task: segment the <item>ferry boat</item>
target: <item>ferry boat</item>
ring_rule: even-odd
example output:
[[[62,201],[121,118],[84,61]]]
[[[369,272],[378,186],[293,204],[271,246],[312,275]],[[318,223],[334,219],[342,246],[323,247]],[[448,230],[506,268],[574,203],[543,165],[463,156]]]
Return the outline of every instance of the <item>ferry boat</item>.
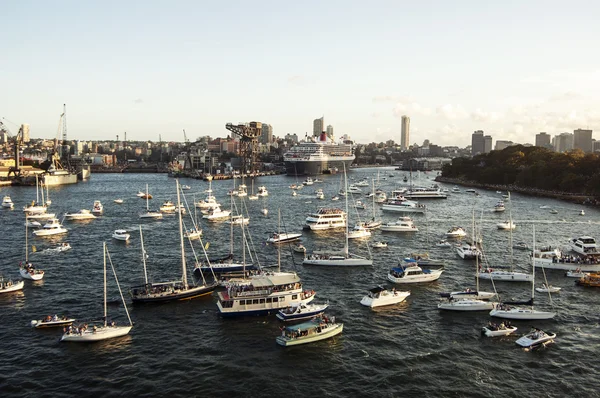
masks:
[[[336,208],[326,208],[319,208],[317,212],[309,214],[306,220],[305,228],[313,230],[323,230],[339,228],[343,228],[346,226],[347,216],[343,210]]]
[[[277,344],[284,346],[290,346],[304,344],[322,340],[335,336],[341,333],[343,329],[343,324],[335,322],[335,317],[328,318],[327,316],[324,316],[299,324],[286,327],[282,330],[281,336],[276,337]]]
[[[355,158],[352,141],[344,141],[341,143],[335,143],[329,140],[326,133],[322,133],[318,140],[309,140],[300,142],[284,154],[284,162],[286,169],[287,175],[314,175],[323,174],[327,171],[335,168],[348,170]]]
[[[249,283],[229,286],[227,291],[219,292],[217,306],[220,313],[223,317],[250,315],[265,315],[277,313],[280,309],[308,303],[314,299],[315,292],[311,290],[304,291],[299,277],[294,272],[276,272],[271,274],[258,275],[251,278]]]
[[[420,204],[415,201],[406,200],[405,198],[401,197],[395,197],[397,198],[387,200],[383,204],[381,209],[384,211],[400,212],[417,213],[424,213],[426,209],[425,205]]]
[[[408,199],[447,199],[448,195],[442,192],[438,186],[434,185],[435,186],[427,188],[423,187],[415,187],[405,192],[404,197]]]
[[[399,217],[398,221],[393,222],[389,222],[385,224],[381,225],[380,229],[383,231],[396,232],[417,232],[418,229],[410,217]]]
[[[596,242],[594,238],[589,236],[582,236],[578,238],[573,238],[569,243],[571,250],[582,255],[586,256],[592,254],[599,254],[597,247]]]

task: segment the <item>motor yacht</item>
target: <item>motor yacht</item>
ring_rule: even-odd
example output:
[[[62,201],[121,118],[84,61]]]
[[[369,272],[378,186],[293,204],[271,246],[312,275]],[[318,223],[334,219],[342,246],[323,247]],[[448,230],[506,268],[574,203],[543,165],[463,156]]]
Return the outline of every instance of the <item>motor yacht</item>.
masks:
[[[380,229],[383,231],[392,232],[417,232],[418,229],[410,217],[401,217],[395,222],[389,222],[381,225]]]
[[[392,305],[397,304],[405,300],[410,295],[410,291],[396,291],[395,288],[390,291],[380,286],[374,288],[369,290],[368,294],[361,299],[360,304],[372,308],[383,306]]]
[[[56,235],[66,233],[69,231],[62,226],[59,220],[55,218],[49,220],[43,227],[43,228],[32,232],[36,237]]]
[[[117,231],[116,229],[112,235],[112,238],[122,241],[128,241],[130,237],[130,234],[126,232],[128,231],[122,229],[118,229]]]
[[[7,195],[3,197],[2,206],[2,207],[11,209],[14,207],[14,203],[12,202],[11,197]]]

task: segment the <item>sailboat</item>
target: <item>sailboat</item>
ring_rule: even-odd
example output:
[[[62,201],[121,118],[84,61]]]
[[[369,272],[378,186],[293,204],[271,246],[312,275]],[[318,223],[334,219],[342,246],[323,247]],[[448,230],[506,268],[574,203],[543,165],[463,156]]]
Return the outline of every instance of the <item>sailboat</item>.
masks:
[[[133,326],[118,280],[117,276],[105,243],[104,241],[103,246],[103,251],[104,265],[103,269],[104,281],[104,311],[103,322],[100,326],[94,325],[90,327],[86,324],[79,327],[69,327],[62,337],[60,341],[71,342],[91,342],[100,341],[128,335]],[[107,297],[107,254],[109,259],[115,280],[130,324],[126,326],[117,326],[115,322],[108,322]]]
[[[480,278],[490,280],[498,281],[521,282],[527,282],[535,280],[531,274],[524,273],[522,272],[514,271],[513,250],[513,228],[509,228],[509,242],[510,264],[510,270],[508,271],[500,269],[493,269],[488,267],[480,274]],[[508,192],[509,208],[509,224],[513,226],[512,218],[510,196],[510,192]]]
[[[258,200],[258,196],[259,197],[254,191],[254,177],[252,177],[251,186],[251,195],[248,195],[248,200]]]
[[[213,190],[212,189],[212,183],[213,177],[208,175],[207,179],[209,182],[209,189],[205,191],[207,193],[207,197],[203,200],[194,203],[195,207],[199,208],[203,214],[208,214],[212,210],[221,206],[216,200],[215,196],[212,195]]]
[[[151,211],[149,208],[149,198],[150,196],[148,192],[148,184],[146,184],[146,192],[145,196],[146,202],[146,212],[140,213],[139,217],[143,219],[161,219],[163,218],[163,214],[161,212],[157,211]]]
[[[345,226],[345,245],[342,251],[334,252],[318,252],[316,251],[309,255],[305,256],[303,263],[305,265],[341,266],[373,266],[373,260],[360,256],[349,253],[348,242],[348,222],[346,219]],[[346,216],[348,213],[348,194],[345,197],[345,208]],[[347,188],[347,180],[346,171],[344,165],[344,177],[345,185]],[[367,244],[367,248],[370,254],[370,249]]]
[[[43,214],[47,212],[47,206],[43,203],[40,202],[40,184],[37,173],[36,175],[36,200],[32,201],[31,205],[24,207],[23,210],[26,214],[28,216],[39,214]]]
[[[25,244],[25,263],[20,263],[19,268],[19,273],[23,279],[36,280],[40,280],[44,277],[45,273],[43,270],[36,269],[28,260],[28,228],[26,223]]]
[[[186,259],[184,245],[183,225],[181,212],[178,212],[180,241],[181,263],[182,275],[181,280],[154,283],[148,282],[145,261],[145,254],[143,255],[144,263],[145,284],[141,286],[131,287],[130,294],[134,303],[164,302],[178,300],[185,300],[207,295],[211,294],[219,284],[215,282],[208,284],[203,280],[204,283],[200,285],[189,285],[187,279]],[[179,181],[176,180],[178,206],[181,206]]]
[[[375,192],[374,178],[372,181],[372,196],[371,194],[372,202],[372,210],[373,212],[371,221],[366,221],[362,223],[357,224],[354,229],[360,229],[360,227],[362,227],[370,231],[371,230],[376,229],[381,227],[382,223],[380,219],[376,219],[375,202],[376,197]]]
[[[202,237],[203,230],[199,228],[198,223],[197,212],[197,208],[198,207],[194,206],[194,217],[192,221],[193,228],[186,230],[184,235],[187,239],[191,240],[195,240],[200,239],[201,235]]]
[[[553,312],[541,311],[535,310],[533,305],[535,294],[535,267],[532,260],[532,268],[533,272],[531,282],[531,299],[526,302],[505,302],[499,305],[494,309],[490,311],[490,316],[508,319],[533,320],[550,319],[557,315]],[[535,225],[533,231],[533,251],[535,251]],[[513,307],[510,305],[524,305],[530,305],[530,308],[517,307]]]

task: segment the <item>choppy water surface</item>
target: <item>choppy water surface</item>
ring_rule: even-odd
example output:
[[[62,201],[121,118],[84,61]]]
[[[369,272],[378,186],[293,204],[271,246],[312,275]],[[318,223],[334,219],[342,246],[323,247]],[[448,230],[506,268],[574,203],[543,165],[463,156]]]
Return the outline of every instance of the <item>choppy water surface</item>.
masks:
[[[106,241],[121,284],[126,288],[142,281],[138,214],[146,203],[134,195],[148,183],[155,210],[166,199],[176,200],[175,181],[164,175],[94,175],[89,182],[50,189],[51,211],[61,214],[91,207],[94,200],[102,200],[106,214],[88,223],[64,222],[70,232],[64,237],[28,240],[38,249],[29,259],[48,273],[42,282],[26,281],[23,293],[0,296],[0,389],[2,396],[116,396],[128,394],[138,396],[391,396],[573,396],[597,396],[598,314],[598,290],[580,288],[558,271],[546,272],[549,283],[563,288],[552,300],[559,316],[549,321],[537,321],[534,325],[558,333],[556,344],[531,353],[519,349],[513,342],[534,323],[530,321],[516,322],[517,335],[498,339],[480,338],[480,328],[490,319],[487,313],[450,313],[437,310],[438,293],[474,285],[475,263],[461,260],[451,249],[434,246],[450,227],[461,226],[471,230],[472,208],[483,231],[485,250],[494,266],[510,263],[509,232],[497,230],[495,225],[509,216],[490,211],[501,196],[494,191],[477,191],[481,194],[455,193],[446,200],[428,200],[429,213],[414,217],[420,232],[410,235],[377,231],[371,240],[388,240],[388,249],[373,249],[374,267],[349,269],[306,267],[284,247],[281,253],[281,269],[297,271],[306,287],[317,291],[317,302],[330,301],[330,313],[345,324],[342,336],[303,346],[283,348],[274,343],[281,325],[275,317],[221,319],[213,297],[154,306],[129,306],[135,325],[129,337],[88,345],[59,343],[60,330],[34,330],[29,321],[54,313],[66,313],[83,320],[102,316],[102,241]],[[329,200],[340,188],[340,176],[333,175],[292,197],[289,185],[299,181],[287,176],[260,177],[254,184],[267,186],[271,196],[246,203],[251,218],[250,231],[262,265],[277,265],[277,249],[261,243],[278,228],[277,209],[282,208],[282,229],[299,232],[307,213],[322,205],[345,206]],[[586,207],[586,216],[579,216],[580,205],[514,194],[511,201],[513,219],[517,226],[512,239],[532,243],[532,223],[536,225],[537,243],[565,246],[568,239],[583,234],[600,238],[598,210]],[[401,305],[372,310],[358,304],[367,289],[386,282],[386,271],[406,254],[426,251],[448,263],[440,280],[430,284],[409,286],[412,295]],[[1,274],[18,280],[18,264],[25,254],[23,205],[36,197],[34,187],[9,187],[0,189],[0,195],[11,195],[16,209],[0,211]],[[142,221],[150,276],[156,280],[175,279],[180,275],[179,238],[176,216],[167,216],[161,221]],[[229,252],[229,225],[203,223],[205,242],[210,242],[210,256]],[[343,233],[304,233],[303,242],[309,248],[342,247]],[[528,298],[531,285],[502,283],[497,286],[502,298]],[[379,169],[380,183],[388,192],[402,185],[403,172]],[[230,206],[226,192],[234,185],[232,181],[214,181],[213,190],[224,207]],[[182,180],[193,188],[185,193],[189,201],[204,196],[206,181]],[[110,239],[113,229],[129,229],[133,236],[127,245]],[[74,250],[58,254],[43,254],[44,249],[66,241]],[[351,170],[350,180],[377,176],[377,169]],[[526,251],[514,250],[517,266],[530,271]],[[126,320],[122,306],[109,306],[109,316],[122,322]],[[351,242],[351,251],[367,254],[364,243]],[[422,173],[414,184],[429,185],[433,177]],[[549,309],[549,297],[536,297],[536,305]],[[323,187],[327,200],[318,201],[313,192]],[[118,295],[113,279],[109,279],[110,297]],[[399,215],[384,213],[383,221],[391,221]],[[371,217],[371,210],[360,210],[361,218]],[[559,210],[555,216],[540,205]],[[492,289],[490,283],[482,280],[482,289]],[[265,207],[270,210],[267,218],[259,211]],[[125,199],[122,205],[113,204],[115,198]],[[535,277],[542,284],[541,271]]]

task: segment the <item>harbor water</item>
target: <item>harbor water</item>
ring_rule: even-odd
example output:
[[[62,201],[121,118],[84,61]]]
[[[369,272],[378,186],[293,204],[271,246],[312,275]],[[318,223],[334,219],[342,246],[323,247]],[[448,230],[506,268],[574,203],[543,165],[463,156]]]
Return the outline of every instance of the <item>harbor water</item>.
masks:
[[[475,262],[460,259],[454,249],[434,246],[451,227],[463,226],[471,236],[473,215],[482,233],[484,250],[492,268],[510,265],[512,256],[518,269],[531,273],[528,250],[509,250],[510,232],[496,229],[496,224],[508,219],[509,207],[516,227],[512,240],[532,245],[534,224],[537,244],[565,247],[571,238],[586,235],[600,238],[600,210],[585,207],[585,216],[578,215],[583,206],[554,200],[513,194],[504,214],[491,211],[502,195],[492,191],[450,193],[448,199],[425,200],[427,214],[412,216],[419,231],[411,234],[375,231],[371,240],[350,241],[350,251],[368,256],[367,242],[387,240],[388,248],[371,250],[373,267],[335,268],[302,266],[302,257],[285,245],[280,247],[281,270],[298,272],[305,289],[315,289],[317,302],[329,302],[328,313],[344,324],[343,334],[312,344],[283,348],[274,342],[282,325],[275,316],[223,319],[217,311],[215,295],[189,301],[128,307],[135,325],[128,336],[98,343],[72,344],[59,342],[62,329],[35,330],[29,321],[63,313],[83,321],[103,316],[103,276],[102,245],[105,241],[127,300],[126,288],[143,283],[139,225],[142,225],[149,278],[155,281],[176,280],[182,276],[177,215],[166,215],[160,221],[142,221],[137,214],[145,209],[146,201],[135,196],[149,184],[150,209],[157,209],[168,198],[176,203],[175,180],[163,174],[96,174],[88,181],[73,185],[50,188],[51,211],[61,220],[63,214],[91,208],[95,199],[104,203],[104,215],[89,222],[63,222],[69,233],[50,238],[34,238],[29,230],[29,261],[47,273],[41,282],[26,281],[21,293],[0,295],[0,393],[1,397],[140,396],[357,397],[361,396],[516,397],[597,396],[600,290],[579,287],[561,271],[536,271],[536,286],[546,281],[563,289],[550,300],[547,294],[536,293],[535,308],[554,309],[558,315],[550,321],[513,321],[518,330],[512,337],[484,338],[479,331],[491,319],[486,311],[475,313],[438,311],[439,293],[475,286]],[[250,238],[262,266],[278,267],[278,247],[264,244],[272,232],[300,232],[307,214],[320,206],[345,207],[345,200],[330,201],[341,187],[341,175],[323,175],[324,182],[305,187],[294,196],[288,187],[302,180],[282,175],[261,177],[254,182],[254,190],[264,184],[270,196],[235,204],[248,210]],[[425,252],[447,264],[438,282],[395,287],[412,293],[402,304],[372,310],[359,304],[363,295],[377,285],[392,287],[386,280],[387,271],[406,255]],[[10,195],[16,207],[12,210],[0,209],[0,273],[6,278],[19,280],[18,265],[25,255],[24,205],[36,198],[35,187],[1,187],[1,196]],[[349,183],[372,177],[389,194],[393,188],[410,186],[402,180],[406,173],[388,168],[363,168],[348,172]],[[230,225],[200,221],[210,258],[230,253]],[[532,352],[520,349],[514,341],[533,326],[557,333],[556,343]],[[343,230],[332,232],[303,231],[302,243],[310,250],[343,248]],[[503,300],[531,298],[531,284],[498,282],[495,286]],[[109,271],[109,318],[122,325],[127,320],[123,306],[113,303],[119,292]],[[214,194],[225,209],[229,208],[233,180],[213,181]],[[206,197],[207,181],[183,179],[192,188],[184,192],[188,203]],[[353,195],[369,204],[366,210],[349,210],[351,222],[373,218],[371,200],[362,195]],[[110,239],[115,228],[129,230],[132,238],[127,243]],[[433,174],[422,173],[411,182],[422,187],[433,184]],[[242,258],[239,227],[235,227],[234,253],[237,260]],[[383,212],[375,204],[375,216],[391,222],[401,214]],[[73,250],[59,253],[44,251],[63,242],[69,242]],[[322,187],[326,199],[317,200],[313,191]],[[481,281],[481,290],[494,291],[490,281]],[[195,260],[186,242],[190,272]],[[201,245],[195,241],[195,250],[203,261]],[[191,226],[190,213],[184,217],[187,228]],[[112,202],[119,197],[125,201],[121,205]],[[267,217],[260,210],[269,209]]]

